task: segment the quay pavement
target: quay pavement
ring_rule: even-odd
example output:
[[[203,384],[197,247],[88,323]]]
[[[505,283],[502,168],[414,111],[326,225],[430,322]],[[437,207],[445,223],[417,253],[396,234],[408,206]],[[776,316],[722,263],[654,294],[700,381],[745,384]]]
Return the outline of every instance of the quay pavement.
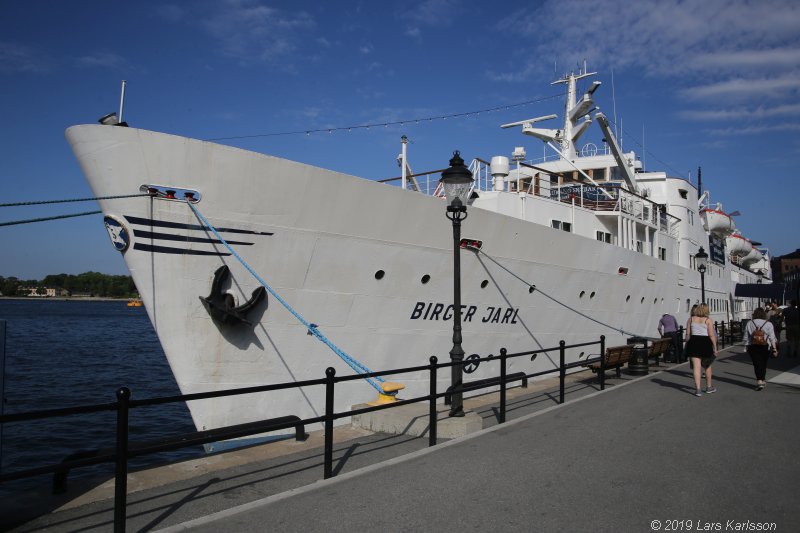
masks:
[[[770,361],[765,391],[755,391],[752,367],[741,345],[725,349],[713,366],[717,393],[696,397],[688,363],[640,377],[608,375],[606,392],[597,391],[597,380],[584,375],[570,384],[564,405],[557,405],[558,388],[534,391],[509,402],[509,421],[428,449],[426,438],[363,433],[336,444],[334,462],[338,477],[322,481],[322,452],[319,448],[222,469],[132,492],[128,496],[127,531],[261,532],[266,531],[573,531],[800,531],[800,415],[800,359],[782,357]],[[102,499],[40,516],[17,527],[13,531],[108,531],[112,529],[113,501]],[[481,415],[492,418],[493,406],[484,406]]]

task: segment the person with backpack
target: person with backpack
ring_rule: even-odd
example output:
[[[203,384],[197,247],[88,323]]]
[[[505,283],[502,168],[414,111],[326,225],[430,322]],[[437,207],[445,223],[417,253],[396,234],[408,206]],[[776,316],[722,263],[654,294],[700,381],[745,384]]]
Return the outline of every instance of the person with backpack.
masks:
[[[777,357],[778,353],[777,348],[777,341],[772,323],[767,320],[766,313],[763,308],[759,307],[754,312],[745,329],[747,352],[750,356],[753,363],[754,370],[757,383],[756,388],[757,392],[763,390],[766,385],[765,379],[767,366],[767,362],[770,356]]]

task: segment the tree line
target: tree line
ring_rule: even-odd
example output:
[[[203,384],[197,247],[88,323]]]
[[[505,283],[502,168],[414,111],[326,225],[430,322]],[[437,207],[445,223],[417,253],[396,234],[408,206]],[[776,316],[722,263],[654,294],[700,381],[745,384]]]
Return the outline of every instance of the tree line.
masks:
[[[62,274],[49,275],[41,280],[24,280],[13,277],[0,277],[0,293],[5,296],[15,296],[28,295],[28,291],[21,291],[20,288],[40,288],[40,295],[45,288],[53,288],[60,295],[65,291],[71,296],[79,295],[97,297],[109,297],[130,298],[138,295],[136,287],[131,277],[123,275],[109,275],[96,272],[86,272],[78,275]]]

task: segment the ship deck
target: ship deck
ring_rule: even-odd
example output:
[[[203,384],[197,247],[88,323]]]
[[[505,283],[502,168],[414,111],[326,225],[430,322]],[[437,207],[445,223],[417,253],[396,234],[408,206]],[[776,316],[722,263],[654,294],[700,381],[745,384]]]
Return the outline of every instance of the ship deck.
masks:
[[[132,473],[129,478],[128,530],[261,531],[269,528],[284,531],[435,530],[439,531],[484,530],[615,530],[648,531],[667,528],[668,521],[693,520],[692,530],[698,529],[699,523],[740,524],[775,524],[776,530],[800,530],[800,514],[793,491],[800,473],[797,445],[800,431],[796,423],[796,404],[800,387],[800,360],[783,357],[770,361],[767,389],[755,393],[751,363],[740,345],[726,349],[714,366],[717,393],[696,398],[688,364],[672,365],[643,377],[608,377],[606,391],[598,391],[597,380],[584,373],[572,375],[565,404],[558,405],[557,381],[538,382],[529,389],[515,389],[509,400],[508,423],[496,425],[496,406],[490,396],[469,400],[466,406],[481,416],[486,429],[427,448],[427,438],[366,432],[355,428],[337,429],[334,462],[336,477],[323,481],[321,437],[313,434],[305,444],[288,441]],[[19,526],[17,531],[109,531],[113,520],[113,480],[85,493],[75,484],[71,493],[60,497],[37,495],[3,502],[2,523],[9,525],[23,510],[42,515]]]

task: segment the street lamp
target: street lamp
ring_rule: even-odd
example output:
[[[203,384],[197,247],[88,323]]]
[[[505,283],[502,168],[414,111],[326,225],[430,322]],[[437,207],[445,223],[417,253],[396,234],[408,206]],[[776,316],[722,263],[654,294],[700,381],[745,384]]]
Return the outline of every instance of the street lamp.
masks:
[[[472,174],[464,164],[459,151],[455,151],[450,162],[450,167],[443,171],[440,180],[447,202],[446,217],[452,221],[454,250],[454,262],[453,347],[450,352],[450,358],[452,363],[451,372],[451,409],[448,416],[455,417],[464,417],[463,404],[463,393],[462,388],[464,351],[461,345],[462,340],[461,327],[460,246],[460,229],[461,223],[467,216],[467,209],[466,204],[473,178]]]
[[[696,267],[701,277],[701,303],[704,304],[706,303],[705,298],[705,289],[704,278],[707,267],[708,259],[708,254],[705,252],[703,247],[700,247],[699,252],[695,255]]]

